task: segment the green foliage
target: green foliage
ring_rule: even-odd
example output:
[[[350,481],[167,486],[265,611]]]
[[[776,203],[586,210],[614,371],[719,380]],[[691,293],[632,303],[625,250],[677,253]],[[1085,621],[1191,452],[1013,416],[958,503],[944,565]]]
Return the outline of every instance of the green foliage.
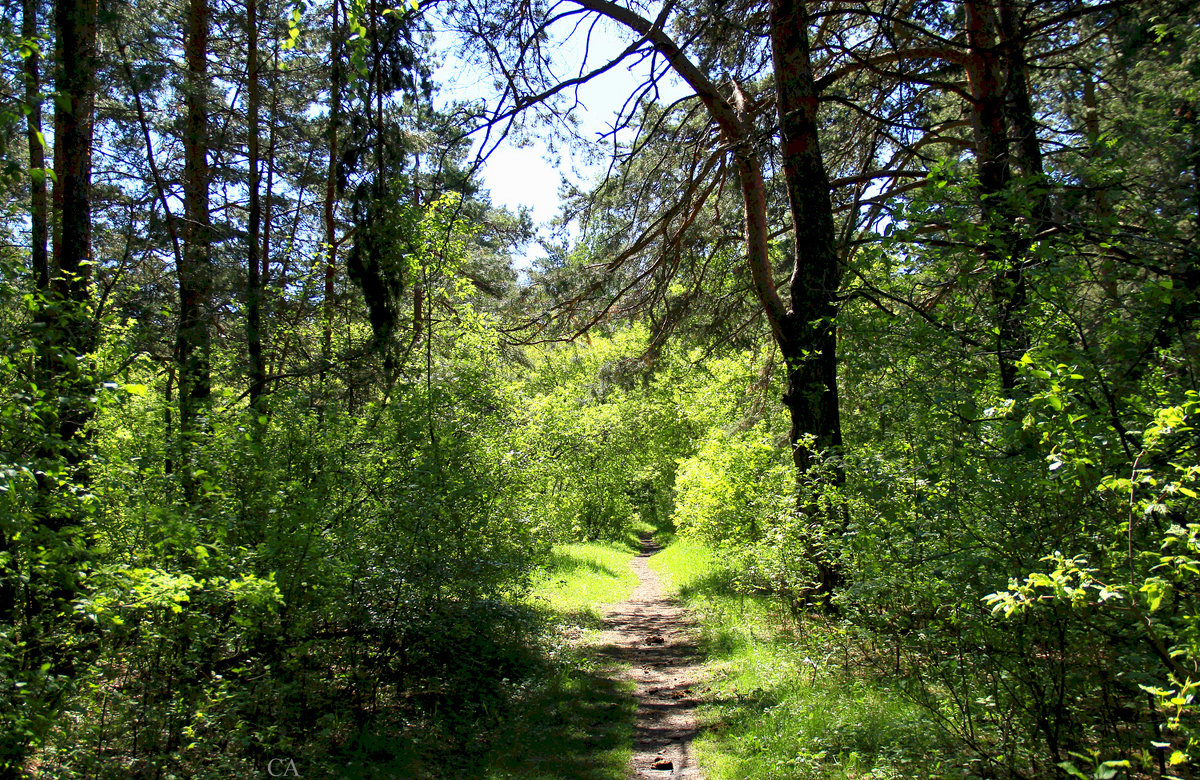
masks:
[[[775,598],[738,592],[739,571],[724,555],[696,541],[684,539],[650,559],[650,566],[662,575],[700,620],[699,631],[708,657],[709,691],[701,711],[703,729],[694,746],[709,778],[921,778],[962,776],[962,768],[928,716],[868,670],[847,662],[845,629],[818,618],[807,617],[794,624]]]
[[[544,533],[561,540],[622,540],[638,521],[659,525],[667,523],[676,457],[688,447],[688,422],[673,401],[678,376],[673,368],[644,366],[638,361],[646,348],[646,332],[633,327],[608,337],[593,336],[589,347],[568,346],[543,352],[524,386],[522,407],[526,410],[522,433],[529,457],[525,464],[528,495]]]
[[[744,431],[713,430],[700,444],[696,454],[682,464],[677,478],[675,524],[682,532],[693,533],[716,544],[733,548],[744,548],[760,542],[781,513],[787,514],[788,483],[794,481],[790,459],[786,459],[786,449],[778,446],[772,433],[764,423]]]
[[[1129,679],[1154,699],[1165,720],[1148,748],[1169,753],[1172,766],[1197,760],[1195,693],[1200,683],[1196,670],[1200,662],[1199,605],[1195,602],[1193,584],[1200,573],[1200,526],[1184,521],[1194,506],[1196,476],[1200,469],[1191,459],[1193,419],[1200,405],[1195,391],[1186,391],[1184,402],[1158,409],[1142,434],[1143,447],[1125,472],[1090,480],[1101,503],[1111,513],[1106,524],[1091,527],[1094,541],[1087,552],[1068,556],[1060,551],[1042,560],[1047,568],[1010,581],[1008,588],[986,596],[994,613],[1010,621],[1061,608],[1083,615],[1106,633],[1126,638],[1135,649],[1140,638],[1143,673]],[[1076,446],[1057,446],[1048,457],[1051,470],[1074,474],[1094,472],[1101,455],[1088,449],[1074,433],[1077,421],[1060,407],[1065,419],[1049,431],[1059,441]],[[1097,777],[1123,766],[1152,767],[1154,753],[1147,749],[1130,761],[1104,761],[1096,770]]]

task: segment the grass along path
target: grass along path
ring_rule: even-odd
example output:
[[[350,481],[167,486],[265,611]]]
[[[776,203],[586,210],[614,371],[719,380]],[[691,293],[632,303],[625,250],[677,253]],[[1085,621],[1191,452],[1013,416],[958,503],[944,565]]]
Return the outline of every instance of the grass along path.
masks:
[[[633,683],[637,706],[633,750],[629,768],[630,777],[649,780],[668,777],[674,780],[699,780],[703,777],[691,749],[697,726],[695,689],[699,682],[701,658],[689,624],[676,599],[668,597],[657,574],[647,566],[647,560],[660,549],[647,533],[641,540],[642,552],[629,563],[640,583],[628,599],[605,610],[603,631],[600,636],[601,653],[621,664],[624,679]]]
[[[696,727],[696,691],[701,660],[691,627],[682,610],[647,563],[658,550],[646,532],[635,548],[621,543],[582,543],[557,546],[546,569],[534,581],[531,602],[544,612],[554,628],[548,635],[551,645],[544,673],[530,678],[499,730],[482,774],[490,780],[624,780],[629,777],[650,780],[702,780],[691,746]]]
[[[584,543],[558,546],[546,570],[535,580],[532,600],[549,618],[547,666],[521,684],[477,776],[495,780],[658,780],[706,777],[712,780],[914,780],[977,777],[969,761],[956,754],[928,717],[885,681],[854,663],[852,646],[837,624],[814,617],[797,625],[784,616],[777,600],[739,594],[719,555],[692,540],[678,538],[659,552],[618,543]]]
[[[692,540],[678,539],[648,562],[696,618],[709,681],[699,716],[701,729],[693,747],[710,780],[921,780],[976,777],[971,767],[958,756],[929,716],[878,676],[854,664],[853,647],[838,624],[818,618],[804,618],[799,626],[786,617],[777,599],[740,595],[719,555]]]
[[[595,639],[602,627],[601,604],[627,600],[639,582],[629,565],[636,552],[629,544],[593,542],[557,545],[546,568],[533,581],[530,603],[545,614],[549,627],[544,670],[528,679],[515,695],[513,709],[505,717],[481,774],[489,780],[623,780],[630,760],[637,705],[633,686],[613,659],[604,657],[596,651]]]

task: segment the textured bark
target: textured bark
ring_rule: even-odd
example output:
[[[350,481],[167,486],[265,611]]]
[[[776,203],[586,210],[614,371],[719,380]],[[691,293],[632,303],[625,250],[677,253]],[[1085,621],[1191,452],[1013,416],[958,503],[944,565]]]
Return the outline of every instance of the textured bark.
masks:
[[[1022,174],[1029,178],[1035,201],[1034,216],[1040,229],[1049,219],[1049,198],[1046,186],[1043,156],[1038,135],[1038,126],[1029,89],[1029,74],[1024,42],[1026,33],[1018,12],[1011,1],[1002,0],[997,4],[1001,51],[1007,76],[1005,90],[1006,96],[1005,105],[1010,125],[1016,137],[1015,160]]]
[[[207,63],[210,16],[207,0],[191,0],[188,11],[185,50],[187,70],[186,110],[184,134],[184,193],[185,225],[183,264],[177,268],[180,308],[176,342],[176,357],[179,367],[178,384],[180,413],[181,479],[189,500],[194,498],[192,453],[197,436],[205,426],[204,415],[211,396],[210,358],[211,353],[210,312],[212,295],[211,234],[209,204],[207,88]]]
[[[793,271],[790,282],[791,307],[785,316],[781,352],[787,363],[788,389],[784,399],[792,416],[793,457],[800,474],[811,469],[815,452],[802,444],[804,435],[814,435],[816,450],[837,452],[842,444],[837,385],[836,335],[837,295],[842,273],[836,250],[836,237],[828,179],[820,147],[817,121],[818,95],[811,66],[806,3],[796,0],[772,0],[770,8],[772,48],[780,123],[783,166],[795,236]]]
[[[979,183],[981,213],[989,237],[980,250],[985,266],[992,270],[991,289],[997,320],[996,348],[1001,389],[1006,392],[1014,392],[1020,384],[1016,363],[1030,347],[1023,317],[1028,295],[1024,272],[1012,229],[1016,216],[1006,202],[1011,176],[1004,87],[1001,80],[1003,69],[999,23],[994,7],[986,2],[964,2],[968,47],[968,72]]]
[[[789,285],[791,307],[782,320],[781,355],[785,361],[788,383],[784,399],[791,416],[790,441],[798,478],[798,509],[818,524],[830,529],[840,526],[839,510],[815,502],[813,478],[841,483],[844,473],[838,464],[831,473],[813,475],[821,454],[839,456],[842,444],[837,378],[837,296],[842,273],[837,250],[829,181],[821,151],[817,119],[818,93],[811,67],[807,4],[801,0],[770,0],[771,39],[782,159],[794,234],[793,270]],[[817,569],[818,582],[812,596],[822,599],[826,605],[843,578],[838,564],[814,541],[807,555]]]

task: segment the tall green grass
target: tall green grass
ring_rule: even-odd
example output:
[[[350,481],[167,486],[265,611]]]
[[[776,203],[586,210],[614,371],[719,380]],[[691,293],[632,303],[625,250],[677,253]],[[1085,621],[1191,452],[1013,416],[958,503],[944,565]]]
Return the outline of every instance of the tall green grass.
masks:
[[[530,598],[534,605],[548,610],[559,619],[581,619],[588,624],[598,622],[600,605],[623,601],[629,597],[637,584],[637,579],[630,567],[630,561],[636,553],[631,545],[618,542],[583,542],[555,546],[545,567],[534,576]]]
[[[710,677],[708,703],[701,708],[703,730],[693,746],[709,780],[748,780],[762,778],[798,780],[854,779],[899,780],[965,776],[962,769],[951,766],[946,744],[925,714],[882,681],[850,668],[839,625],[813,617],[795,625],[772,598],[739,594],[733,572],[723,565],[719,555],[695,541],[683,537],[648,561],[698,618],[702,646],[707,655]]]

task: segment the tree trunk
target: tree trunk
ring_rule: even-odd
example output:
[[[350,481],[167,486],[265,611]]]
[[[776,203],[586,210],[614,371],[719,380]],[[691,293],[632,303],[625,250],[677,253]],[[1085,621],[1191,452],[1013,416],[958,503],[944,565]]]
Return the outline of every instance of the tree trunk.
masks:
[[[31,177],[31,264],[37,290],[44,294],[49,286],[48,231],[48,207],[45,177],[45,158],[44,141],[41,130],[40,69],[40,50],[34,49],[24,61],[25,84],[25,100],[29,113],[27,117],[27,136]],[[38,31],[37,16],[37,0],[23,0],[22,37],[27,40],[35,40]]]
[[[262,215],[260,196],[260,140],[259,136],[260,82],[259,74],[257,0],[246,0],[246,18],[248,39],[247,56],[247,81],[248,185],[247,287],[246,291],[247,311],[247,342],[249,369],[249,398],[253,429],[261,434],[262,418],[266,413],[264,394],[266,381],[261,334],[261,311],[262,289],[260,257],[260,238]]]
[[[331,358],[334,311],[334,284],[336,277],[338,239],[336,233],[336,208],[339,189],[339,132],[341,120],[341,105],[343,73],[341,59],[341,30],[338,17],[339,3],[335,0],[333,6],[330,55],[331,59],[330,106],[328,133],[328,164],[324,208],[324,225],[326,237],[327,253],[324,277],[323,321],[321,362],[327,365]],[[322,376],[325,370],[323,365]]]
[[[781,354],[785,361],[788,384],[784,399],[791,416],[790,442],[798,479],[797,510],[830,531],[841,524],[840,512],[815,500],[823,485],[842,483],[844,473],[839,462],[834,462],[832,472],[816,472],[822,455],[839,457],[842,445],[837,378],[837,295],[843,271],[838,258],[828,175],[822,157],[817,119],[818,95],[811,67],[807,7],[803,0],[772,0],[770,6],[771,38],[784,173],[795,239],[792,277],[789,284],[791,305],[782,321]],[[815,595],[827,604],[841,580],[841,570],[817,538],[812,540],[808,554],[819,575]]]
[[[838,257],[828,177],[821,154],[817,121],[818,96],[810,63],[807,10],[803,0],[771,0],[771,32],[783,165],[795,238],[793,271],[790,282],[791,307],[784,317],[780,347],[787,366],[788,387],[784,400],[791,415],[791,439],[797,472],[804,475],[814,466],[817,452],[837,453],[842,445],[837,382],[836,334],[837,296],[842,272]],[[805,443],[806,436],[813,436],[812,447]]]
[[[682,79],[693,88],[731,148],[739,178],[745,217],[746,257],[753,288],[783,355],[788,359],[789,388],[785,400],[793,419],[793,442],[799,442],[807,432],[814,435],[816,449],[836,449],[842,445],[836,381],[836,296],[841,273],[837,257],[828,180],[821,157],[816,120],[817,92],[811,68],[805,4],[796,0],[773,0],[771,8],[772,45],[783,134],[784,169],[796,232],[796,256],[791,282],[792,307],[786,310],[776,289],[770,262],[766,199],[761,160],[754,149],[754,131],[739,104],[745,101],[726,99],[658,25],[608,0],[573,0],[577,5],[604,15],[646,37]],[[814,451],[798,446],[793,452],[799,475],[804,476],[813,464]]]
[[[0,776],[22,777],[21,764],[33,745],[52,724],[65,692],[73,683],[78,657],[87,649],[71,606],[81,589],[81,574],[87,557],[83,509],[76,498],[88,482],[86,442],[83,431],[91,415],[94,383],[85,358],[95,345],[90,307],[91,261],[90,190],[96,49],[97,0],[58,0],[54,10],[56,52],[55,166],[56,182],[53,193],[57,216],[52,257],[33,271],[40,290],[33,341],[42,370],[42,441],[38,448],[37,492],[24,545],[39,552],[28,559],[24,616],[12,605],[4,619],[14,624],[23,623],[17,647],[21,648],[14,671],[22,676],[24,720],[34,731],[0,731]],[[36,14],[36,6],[26,6],[26,14]]]
[[[35,290],[43,301],[49,289],[47,194],[45,182],[45,159],[41,128],[40,71],[40,50],[34,48],[24,60],[25,103],[27,108],[26,129],[30,169],[31,269]],[[3,562],[0,566],[0,625],[14,625],[18,617],[20,551],[17,538],[0,529],[0,551],[3,555]],[[21,34],[25,41],[35,41],[38,31],[37,0],[23,0]],[[39,387],[46,387],[49,370],[44,353],[38,356],[34,377]],[[38,325],[44,334],[47,324],[44,316],[39,316]]]
[[[212,273],[210,252],[211,236],[208,184],[207,51],[210,20],[207,0],[191,0],[188,11],[185,50],[187,73],[186,111],[184,135],[184,199],[186,230],[182,265],[177,268],[180,308],[176,345],[176,359],[179,365],[178,387],[179,393],[180,475],[188,502],[195,499],[194,453],[197,437],[207,426],[205,416],[211,393],[210,360],[211,351],[210,314],[212,290]]]
[[[991,290],[997,319],[996,340],[998,366],[1001,390],[1007,393],[1017,390],[1020,383],[1016,363],[1030,347],[1024,317],[1028,294],[1021,259],[1018,255],[1013,227],[1016,215],[1006,201],[1011,178],[1004,88],[1001,82],[1000,38],[997,18],[992,7],[986,3],[968,1],[964,3],[968,46],[968,74],[978,174],[981,213],[988,238],[979,250],[984,264],[992,273]]]

